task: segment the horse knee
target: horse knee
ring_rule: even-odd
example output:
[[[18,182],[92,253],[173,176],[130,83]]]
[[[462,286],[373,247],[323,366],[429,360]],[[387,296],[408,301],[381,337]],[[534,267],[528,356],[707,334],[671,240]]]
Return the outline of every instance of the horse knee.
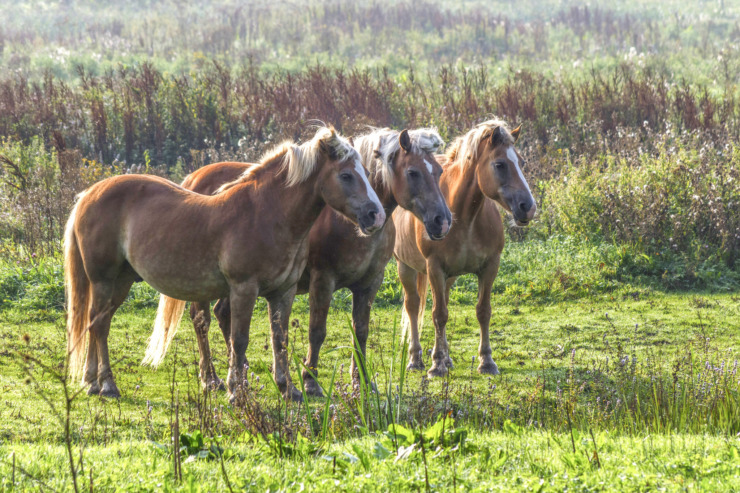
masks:
[[[490,304],[485,304],[483,305],[479,304],[476,308],[476,313],[479,323],[488,323],[490,320],[492,312]]]
[[[437,326],[446,326],[448,319],[448,310],[444,307],[440,307],[435,309],[433,314],[433,318],[434,322]]]

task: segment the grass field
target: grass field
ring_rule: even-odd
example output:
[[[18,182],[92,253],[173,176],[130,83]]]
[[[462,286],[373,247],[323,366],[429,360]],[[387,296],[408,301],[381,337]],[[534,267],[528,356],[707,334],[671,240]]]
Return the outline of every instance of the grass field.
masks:
[[[740,418],[737,375],[740,298],[731,292],[667,292],[650,284],[622,281],[595,287],[598,268],[587,267],[599,259],[583,245],[540,247],[540,262],[527,262],[533,243],[510,244],[494,302],[492,345],[502,375],[484,378],[475,372],[478,332],[469,286],[463,280],[453,293],[448,336],[455,367],[448,380],[429,380],[417,373],[402,375],[403,350],[396,330],[401,308],[386,291],[373,313],[367,352],[379,393],[356,392],[349,384],[350,339],[348,299],[341,291],[335,298],[321,361],[320,380],[325,389],[334,387],[331,402],[309,398],[307,405],[282,403],[271,383],[267,318],[264,306],[259,306],[247,355],[251,364],[250,392],[243,406],[230,407],[223,392],[201,393],[197,377],[197,348],[190,322],[184,322],[165,362],[157,371],[140,366],[154,314],[155,292],[141,285],[114,319],[110,341],[115,375],[123,396],[119,402],[81,395],[71,401],[70,438],[74,459],[84,461],[78,482],[87,489],[91,470],[95,489],[158,490],[162,488],[209,491],[231,487],[258,490],[384,490],[431,489],[574,490],[731,489],[737,485]],[[52,376],[64,366],[66,336],[62,310],[27,301],[9,305],[0,314],[0,388],[4,389],[0,411],[0,473],[2,489],[21,488],[70,489],[71,481],[65,435],[65,401],[61,383]],[[300,358],[307,352],[307,301],[301,297],[293,308],[292,354]],[[537,294],[518,293],[506,286],[546,284],[548,276],[572,278],[571,295],[561,287]],[[178,408],[183,480],[177,482],[171,444],[175,404]],[[221,333],[214,327],[210,334],[218,372],[225,377],[227,363]],[[405,445],[391,433],[395,423],[417,433],[427,430],[426,448],[410,437]],[[449,442],[434,440],[433,425],[446,415]],[[427,366],[433,336],[428,313],[422,340]],[[580,261],[562,262],[556,269],[558,248]],[[393,290],[395,272],[391,265],[385,290]],[[295,360],[292,378],[300,383]],[[580,285],[568,272],[582,274]],[[23,359],[27,353],[40,361]]]

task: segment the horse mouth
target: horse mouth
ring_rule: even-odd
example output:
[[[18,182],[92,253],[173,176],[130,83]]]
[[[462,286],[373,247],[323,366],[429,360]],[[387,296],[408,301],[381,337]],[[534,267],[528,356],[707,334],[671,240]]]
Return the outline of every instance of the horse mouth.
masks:
[[[380,229],[381,229],[381,226],[371,226],[365,227],[361,225],[360,225],[359,229],[362,234],[366,236],[370,236],[372,235]]]
[[[520,227],[527,227],[530,223],[531,221],[528,219],[516,219],[515,222],[516,225]]]
[[[436,235],[432,234],[429,234],[430,239],[434,241],[439,241],[445,238],[447,234],[443,234],[441,233]]]

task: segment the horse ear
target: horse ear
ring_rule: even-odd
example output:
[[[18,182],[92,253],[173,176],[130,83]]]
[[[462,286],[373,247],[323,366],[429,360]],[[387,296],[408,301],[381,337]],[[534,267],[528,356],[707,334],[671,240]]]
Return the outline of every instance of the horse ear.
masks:
[[[354,141],[352,136],[350,136],[348,140],[349,143],[351,147],[354,147]]]
[[[491,147],[495,147],[503,142],[503,132],[500,126],[497,126],[493,131],[491,137]]]
[[[411,152],[412,148],[412,146],[409,134],[407,129],[405,129],[400,133],[399,137],[399,141],[401,148],[405,150],[407,152]]]
[[[514,143],[515,142],[518,140],[521,129],[521,125],[520,124],[517,128],[511,131],[511,134],[514,139]]]

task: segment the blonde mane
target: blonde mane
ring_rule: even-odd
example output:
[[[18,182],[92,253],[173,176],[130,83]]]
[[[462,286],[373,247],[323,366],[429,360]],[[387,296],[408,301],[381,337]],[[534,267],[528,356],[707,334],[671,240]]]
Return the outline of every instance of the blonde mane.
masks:
[[[216,192],[217,194],[246,181],[257,171],[277,162],[281,162],[280,172],[286,171],[286,187],[291,187],[307,180],[316,170],[321,153],[325,152],[333,158],[339,161],[343,161],[358,153],[344,137],[340,136],[333,127],[321,127],[310,141],[297,145],[291,141],[285,141],[265,153],[260,160],[259,164],[248,169],[235,180],[220,187]]]
[[[502,136],[509,145],[514,145],[514,139],[510,132],[506,123],[498,119],[494,118],[477,125],[466,134],[455,139],[447,152],[448,163],[452,163],[456,161],[463,160],[463,166],[470,166],[475,163],[481,141],[490,136],[493,131],[498,127],[503,131]]]
[[[383,185],[390,186],[393,172],[392,167],[393,156],[400,150],[399,131],[387,128],[374,128],[371,132],[355,139],[355,146],[360,154],[362,162],[371,174],[379,173]],[[436,153],[442,150],[445,143],[435,128],[420,128],[408,131],[412,146],[412,153],[422,155],[426,153]]]

